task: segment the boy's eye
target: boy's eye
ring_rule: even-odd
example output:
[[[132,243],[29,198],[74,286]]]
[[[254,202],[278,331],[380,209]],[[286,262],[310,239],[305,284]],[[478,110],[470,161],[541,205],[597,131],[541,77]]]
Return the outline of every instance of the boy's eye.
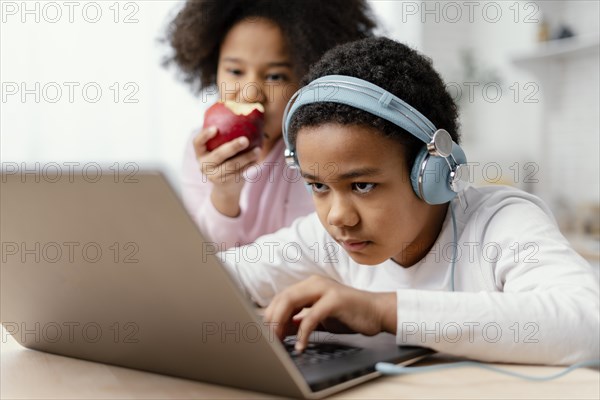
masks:
[[[327,185],[320,183],[306,183],[307,187],[308,185],[314,193],[323,193],[328,190],[328,189]]]
[[[376,185],[375,183],[368,183],[358,182],[352,184],[354,190],[360,194],[364,194],[368,193],[374,189]]]

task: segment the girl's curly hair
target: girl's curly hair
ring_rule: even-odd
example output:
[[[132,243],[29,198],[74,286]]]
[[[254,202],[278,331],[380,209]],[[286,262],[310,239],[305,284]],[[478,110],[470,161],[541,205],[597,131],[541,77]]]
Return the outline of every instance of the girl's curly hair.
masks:
[[[194,0],[188,0],[183,8],[168,26],[165,39],[172,47],[173,53],[164,59],[165,66],[175,63],[183,75],[183,79],[197,92],[207,87],[215,85],[220,47],[228,31],[238,22],[244,19],[262,17],[271,21],[278,25],[287,41],[296,75],[301,78],[307,71],[310,65],[315,62],[329,49],[339,44],[372,36],[372,30],[377,26],[366,0]]]

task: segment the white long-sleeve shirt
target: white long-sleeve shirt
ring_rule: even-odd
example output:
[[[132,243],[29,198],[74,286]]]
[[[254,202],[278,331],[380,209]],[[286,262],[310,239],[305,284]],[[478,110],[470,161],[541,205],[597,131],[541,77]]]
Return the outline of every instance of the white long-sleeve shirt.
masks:
[[[315,214],[299,219],[290,227],[262,237],[250,245],[220,253],[220,257],[232,275],[252,299],[264,307],[276,294],[287,287],[312,275],[322,275],[358,289],[376,292],[397,292],[397,343],[428,347],[440,352],[484,361],[549,364],[568,364],[600,357],[600,312],[599,283],[590,265],[574,251],[559,231],[550,211],[539,198],[515,189],[497,186],[469,189],[463,193],[468,206],[463,210],[457,199],[453,200],[458,234],[455,239],[449,211],[437,240],[428,254],[412,267],[403,268],[390,259],[376,266],[359,265],[329,236]],[[455,266],[455,292],[451,291],[450,282],[454,243],[458,244]]]

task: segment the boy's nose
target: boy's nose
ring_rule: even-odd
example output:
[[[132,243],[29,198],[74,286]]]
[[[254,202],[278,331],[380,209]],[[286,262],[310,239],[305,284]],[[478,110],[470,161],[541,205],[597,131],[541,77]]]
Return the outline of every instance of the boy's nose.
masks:
[[[330,225],[338,227],[348,227],[355,226],[359,221],[359,216],[351,201],[343,198],[343,196],[334,196],[329,211],[327,220]]]

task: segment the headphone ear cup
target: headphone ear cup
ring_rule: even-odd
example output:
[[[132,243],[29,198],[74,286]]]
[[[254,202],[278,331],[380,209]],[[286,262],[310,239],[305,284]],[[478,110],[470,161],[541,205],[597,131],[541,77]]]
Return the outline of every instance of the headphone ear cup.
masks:
[[[418,198],[425,200],[421,196],[419,188],[419,176],[421,171],[421,167],[426,158],[430,155],[429,154],[426,147],[422,147],[418,152],[412,167],[411,172],[410,178],[412,187],[414,191]]]
[[[450,169],[447,162],[443,157],[431,156],[426,147],[423,147],[417,155],[411,171],[411,184],[417,196],[429,204],[433,205],[446,203],[450,201],[458,194],[452,190],[449,185],[450,177]],[[453,143],[453,149],[452,153],[459,163],[467,162],[461,147]]]

